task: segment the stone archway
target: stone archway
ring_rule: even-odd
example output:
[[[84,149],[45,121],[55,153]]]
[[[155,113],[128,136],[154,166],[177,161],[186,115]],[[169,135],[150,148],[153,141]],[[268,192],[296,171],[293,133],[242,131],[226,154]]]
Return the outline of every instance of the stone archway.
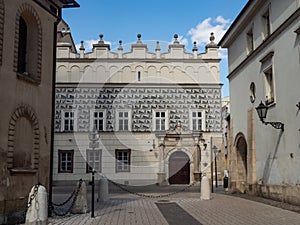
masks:
[[[182,151],[174,151],[176,152],[172,153],[169,159],[169,184],[189,184],[190,182],[190,160],[188,155]]]
[[[245,138],[243,134],[238,134],[236,138],[235,145],[235,152],[232,171],[233,172],[232,177],[232,184],[233,188],[242,193],[245,193],[247,189],[248,164],[248,156],[247,143]]]

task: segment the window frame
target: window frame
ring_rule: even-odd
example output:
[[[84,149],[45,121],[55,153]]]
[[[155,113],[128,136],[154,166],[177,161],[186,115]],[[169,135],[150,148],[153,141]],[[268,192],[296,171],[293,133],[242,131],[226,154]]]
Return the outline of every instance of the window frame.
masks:
[[[263,40],[267,39],[271,34],[271,15],[270,4],[265,11],[263,13],[261,17],[262,17],[262,26]]]
[[[152,121],[152,130],[155,131],[165,131],[169,130],[169,110],[153,110]],[[164,112],[165,114],[165,128],[164,130],[160,129],[157,129],[156,122],[157,122],[157,118],[156,113],[161,113]],[[159,118],[161,118],[160,116]]]
[[[102,170],[102,149],[96,149],[94,150],[90,149],[86,149],[86,173],[91,173],[93,167],[90,166],[90,163],[92,163],[90,160],[90,154],[93,153],[99,153],[98,160],[95,160],[93,165],[95,169],[96,172],[100,172],[101,174]],[[95,168],[95,163],[98,161],[99,163],[99,168]]]
[[[251,27],[246,34],[247,48],[247,53],[248,55],[252,53],[254,50],[254,38],[253,27]]]
[[[64,132],[73,132],[77,131],[77,111],[75,110],[62,110],[61,113],[61,131]],[[65,130],[65,122],[66,116],[65,118],[65,113],[67,113],[68,111],[69,113],[72,112],[73,114],[73,130]]]
[[[94,129],[99,132],[107,131],[106,130],[106,110],[95,109],[90,111],[90,131],[93,131]],[[95,119],[96,121],[94,113],[103,113],[103,118],[102,116],[103,124],[103,128],[102,130],[98,129],[97,128],[95,125]]]
[[[116,149],[115,152],[115,171],[116,173],[129,172],[131,171],[131,149]],[[123,166],[124,168],[125,163],[124,165],[123,159],[121,162],[118,158],[118,154],[120,153],[127,153],[128,161],[127,169],[126,167],[124,170]],[[122,168],[118,168],[120,162],[122,166]]]
[[[58,173],[73,173],[74,169],[74,152],[73,148],[72,150],[63,150],[59,149],[58,152]],[[71,154],[71,169],[69,170],[62,170],[62,166],[61,162],[62,158],[62,154]],[[68,163],[68,161],[65,162]]]
[[[275,87],[274,72],[273,65],[269,65],[263,72],[264,76],[264,86],[265,100],[265,104],[268,105],[275,103]],[[270,77],[272,78],[270,82]]]
[[[193,131],[202,131],[206,131],[206,124],[205,119],[206,121],[205,110],[203,109],[194,109],[189,111],[189,118],[190,130]],[[196,130],[194,128],[194,120],[193,113],[198,113],[200,112],[201,114],[201,127],[202,129],[200,130],[196,129]],[[199,117],[197,115],[197,121]],[[198,123],[197,124],[198,126]]]
[[[115,126],[115,131],[119,131],[124,132],[133,130],[132,129],[132,114],[131,110],[127,109],[118,109],[117,111],[116,109],[116,114],[115,119],[116,117]],[[128,114],[128,128],[127,130],[123,129],[120,129],[120,118],[119,113],[125,113],[127,112]],[[122,117],[125,118],[127,117]]]

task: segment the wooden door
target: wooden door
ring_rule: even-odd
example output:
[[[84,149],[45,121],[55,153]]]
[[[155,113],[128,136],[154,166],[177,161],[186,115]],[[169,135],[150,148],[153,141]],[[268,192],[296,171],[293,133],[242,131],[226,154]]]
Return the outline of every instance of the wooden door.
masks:
[[[172,184],[189,184],[190,182],[190,166],[189,157],[184,152],[180,151],[176,152],[175,152],[170,156],[169,163],[169,183]]]

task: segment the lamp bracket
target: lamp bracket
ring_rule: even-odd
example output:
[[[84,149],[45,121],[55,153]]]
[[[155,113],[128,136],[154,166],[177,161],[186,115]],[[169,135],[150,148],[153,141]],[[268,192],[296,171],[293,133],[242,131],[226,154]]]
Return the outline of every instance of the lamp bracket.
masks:
[[[276,129],[282,129],[280,130],[284,131],[284,124],[280,122],[262,122],[266,125],[270,124],[272,126]]]

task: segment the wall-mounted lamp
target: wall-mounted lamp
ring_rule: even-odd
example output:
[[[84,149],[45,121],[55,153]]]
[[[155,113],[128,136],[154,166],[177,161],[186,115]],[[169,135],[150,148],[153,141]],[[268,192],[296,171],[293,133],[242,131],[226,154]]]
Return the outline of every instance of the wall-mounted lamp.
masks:
[[[258,107],[256,107],[257,112],[260,119],[262,123],[266,125],[270,124],[271,125],[276,129],[282,129],[280,130],[284,131],[284,124],[280,122],[267,122],[263,120],[265,119],[267,114],[268,108],[266,105],[264,105],[262,101],[261,102]]]
[[[296,106],[300,111],[300,103],[299,101],[296,105]]]

